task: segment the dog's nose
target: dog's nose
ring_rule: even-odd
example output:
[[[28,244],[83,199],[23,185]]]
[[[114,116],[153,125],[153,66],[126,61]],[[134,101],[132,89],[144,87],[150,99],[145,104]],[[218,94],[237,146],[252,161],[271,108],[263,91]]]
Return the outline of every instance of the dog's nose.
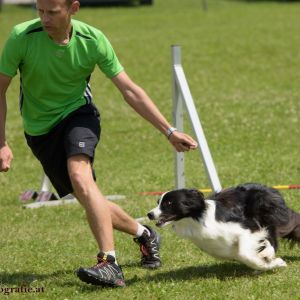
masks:
[[[155,218],[154,213],[153,212],[149,212],[147,215],[150,220],[154,220]]]

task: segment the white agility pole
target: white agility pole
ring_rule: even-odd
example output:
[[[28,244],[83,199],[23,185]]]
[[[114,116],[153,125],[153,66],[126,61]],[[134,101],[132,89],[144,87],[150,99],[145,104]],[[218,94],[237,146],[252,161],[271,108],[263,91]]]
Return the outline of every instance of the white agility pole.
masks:
[[[180,57],[175,53],[176,49],[175,46],[172,47],[173,51],[172,55],[173,61],[172,67],[173,77],[173,88],[172,92],[173,100],[173,124],[178,130],[182,132],[184,131],[183,124],[183,101],[181,92],[176,80],[176,75],[174,70],[174,66],[180,64]],[[175,152],[175,184],[176,188],[180,189],[185,187],[184,161],[184,152]]]
[[[212,188],[215,193],[222,189],[220,181],[205,137],[195,105],[181,64],[181,47],[175,44],[172,48],[173,93],[173,110],[174,126],[181,131],[183,130],[183,104],[184,102],[190,121],[191,125],[198,143],[198,146],[202,160]],[[185,188],[184,160],[184,153],[175,153],[175,166],[176,188]]]
[[[41,184],[40,191],[48,191],[46,192],[50,191],[51,187],[51,183],[48,177],[44,174],[42,178]]]

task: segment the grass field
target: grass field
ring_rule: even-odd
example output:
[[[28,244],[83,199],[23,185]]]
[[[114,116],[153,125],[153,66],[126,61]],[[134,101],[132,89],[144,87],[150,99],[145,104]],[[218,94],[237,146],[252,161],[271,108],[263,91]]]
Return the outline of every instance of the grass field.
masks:
[[[300,52],[299,25],[300,3],[229,1],[208,1],[208,10],[203,12],[200,0],[155,0],[155,5],[135,8],[83,8],[76,17],[101,29],[110,39],[122,63],[132,78],[146,90],[166,116],[170,119],[172,108],[171,90],[170,45],[177,44],[182,45],[183,65],[223,187],[245,182],[260,182],[268,185],[299,184],[300,162],[299,116],[300,106],[299,82],[300,74]],[[103,289],[83,284],[74,275],[74,270],[81,265],[87,266],[94,263],[97,249],[86,222],[83,211],[79,205],[28,210],[23,210],[18,200],[19,193],[29,188],[39,188],[42,171],[25,144],[18,108],[19,83],[16,77],[8,92],[7,139],[14,153],[14,160],[11,171],[0,175],[0,236],[0,288],[19,287],[45,288],[43,293],[11,293],[8,299],[267,299],[300,299],[300,284],[298,276],[300,265],[300,249],[281,244],[278,254],[288,262],[288,268],[258,275],[244,266],[234,262],[216,260],[201,252],[189,242],[178,238],[170,229],[159,230],[163,237],[162,251],[163,267],[155,272],[139,268],[139,250],[130,237],[116,231],[115,236],[118,259],[123,268],[127,283],[126,289]],[[163,191],[174,187],[173,152],[165,138],[134,113],[125,103],[109,81],[97,70],[91,79],[96,103],[102,114],[102,140],[97,150],[95,166],[99,185],[105,194],[123,194],[128,198],[118,203],[133,216],[140,217],[156,204],[156,197],[139,195],[145,191]],[[31,18],[35,15],[32,9],[5,5],[0,15],[0,50],[13,25]],[[186,155],[187,187],[207,188],[209,184],[197,151]],[[300,210],[299,190],[281,191],[290,207]],[[191,133],[188,121],[185,126],[187,132]]]

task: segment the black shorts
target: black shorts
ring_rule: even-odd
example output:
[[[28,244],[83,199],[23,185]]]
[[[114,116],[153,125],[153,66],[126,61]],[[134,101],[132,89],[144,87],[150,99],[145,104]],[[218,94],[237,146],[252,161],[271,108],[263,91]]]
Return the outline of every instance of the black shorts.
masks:
[[[95,149],[99,141],[101,129],[100,124],[100,116],[96,107],[92,104],[87,104],[74,111],[46,134],[37,136],[31,136],[25,133],[27,143],[36,157],[41,163],[45,173],[49,178],[60,197],[62,197],[73,192],[73,190],[67,168],[67,159],[73,155],[84,154],[90,157],[91,164],[94,161]],[[93,170],[94,179],[96,178]]]

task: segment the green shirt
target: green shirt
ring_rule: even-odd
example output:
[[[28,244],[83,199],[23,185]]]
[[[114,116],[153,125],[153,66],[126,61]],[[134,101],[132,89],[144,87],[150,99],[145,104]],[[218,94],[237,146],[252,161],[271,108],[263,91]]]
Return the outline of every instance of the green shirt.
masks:
[[[101,31],[77,20],[72,20],[72,35],[67,45],[56,44],[43,29],[39,18],[18,25],[14,27],[4,47],[0,61],[0,73],[13,77],[19,68],[21,85],[20,96],[20,106],[25,132],[31,135],[40,135],[46,133],[70,113],[83,105],[92,101],[92,97],[89,80],[96,64],[107,77],[112,78],[123,70],[110,43]]]

